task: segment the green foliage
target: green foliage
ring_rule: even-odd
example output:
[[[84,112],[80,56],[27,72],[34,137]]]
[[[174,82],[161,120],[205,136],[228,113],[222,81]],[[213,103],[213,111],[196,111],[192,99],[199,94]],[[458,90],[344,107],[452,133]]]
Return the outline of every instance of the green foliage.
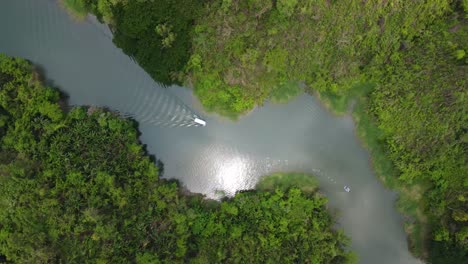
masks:
[[[402,202],[404,211],[414,217],[420,224],[429,225],[433,230],[433,238],[441,243],[428,243],[432,246],[446,243],[446,247],[456,247],[463,251],[468,250],[468,240],[464,233],[466,224],[465,216],[468,210],[465,198],[468,188],[466,177],[467,165],[466,158],[468,154],[465,137],[468,124],[466,77],[468,67],[460,51],[465,49],[468,37],[465,21],[437,22],[424,32],[414,44],[401,51],[389,61],[387,65],[375,68],[368,73],[378,84],[369,97],[366,108],[360,115],[370,120],[374,125],[378,124],[379,142],[373,143],[384,147],[385,156],[391,160],[399,175],[397,186],[402,190]],[[428,221],[420,212],[429,217]],[[429,232],[424,227],[421,232]],[[419,247],[427,247],[422,242]],[[419,252],[424,255],[424,251],[419,248]],[[415,195],[411,189],[418,190]]]
[[[461,0],[461,6],[465,14],[465,18],[467,18],[468,16],[468,0]]]
[[[272,101],[275,102],[284,103],[289,101],[296,96],[300,94],[303,90],[300,84],[296,82],[294,82],[288,81],[278,85],[277,89],[273,90],[271,95]]]
[[[280,14],[281,14],[287,17],[291,16],[293,14],[298,3],[298,0],[279,0],[277,3],[277,8]]]
[[[430,256],[431,264],[445,264],[460,263],[464,263],[468,257],[468,251],[451,242],[443,242],[431,241],[430,249]]]
[[[281,90],[285,82],[304,82],[313,90],[334,95],[346,95],[348,90],[363,79],[362,69],[384,64],[397,53],[403,43],[409,44],[435,19],[449,10],[451,1],[341,1],[283,0],[279,1],[265,0],[242,1],[238,0],[224,1],[219,0],[209,2],[196,22],[193,44],[192,60],[196,60],[196,67],[189,66],[187,70],[197,95],[208,110],[230,115],[242,114],[253,108],[257,104],[262,104],[265,99],[276,96]]]
[[[196,222],[196,231],[200,233],[199,238],[208,238],[196,240],[200,251],[194,260],[195,263],[329,263],[350,263],[352,259],[351,255],[342,249],[342,245],[347,241],[341,232],[322,232],[331,229],[333,222],[325,208],[326,200],[314,194],[306,196],[298,189],[292,188],[284,192],[278,189],[274,192],[246,192],[238,193],[234,198],[221,202],[221,209],[214,212],[207,213]]]
[[[1,164],[0,199],[2,206],[0,214],[0,251],[13,261],[21,263],[36,262],[50,262],[57,259],[67,262],[96,262],[103,259],[113,262],[122,262],[142,247],[151,234],[151,229],[141,229],[169,212],[162,208],[154,208],[155,201],[161,199],[160,191],[168,192],[162,198],[174,203],[173,210],[182,209],[175,206],[178,189],[176,185],[161,185],[157,179],[157,169],[141,149],[135,150],[134,145],[138,144],[136,131],[131,123],[103,111],[87,111],[83,108],[75,108],[66,116],[57,105],[58,92],[43,86],[33,79],[29,64],[22,60],[2,57],[0,59],[0,76],[8,82],[2,82],[0,94],[2,110],[10,117],[2,141],[2,152],[10,154],[11,158]],[[169,252],[178,248],[173,244],[161,244],[160,250]],[[173,227],[168,224],[166,236],[162,233],[160,239],[168,238]]]
[[[29,63],[0,55],[0,141],[0,260],[5,258],[14,263],[221,263],[261,263],[268,262],[295,263],[299,262],[322,263],[351,263],[354,256],[345,250],[349,240],[341,232],[332,229],[334,223],[326,208],[326,199],[309,189],[306,193],[285,184],[282,189],[238,193],[235,197],[219,202],[203,200],[201,196],[189,196],[182,194],[176,183],[159,180],[157,167],[145,154],[138,140],[134,124],[111,113],[99,109],[79,107],[65,113],[58,107],[59,92],[40,84]],[[291,175],[292,182],[302,181],[303,175]]]
[[[318,182],[316,178],[311,175],[306,174],[302,173],[276,173],[263,177],[257,184],[255,189],[261,191],[275,191],[277,188],[284,192],[292,188],[298,188],[303,192],[307,194],[316,193],[318,186]]]
[[[465,58],[466,44],[468,40],[465,21],[459,20],[460,14],[454,13],[451,20],[437,20],[430,26],[415,40],[406,43],[389,58],[386,64],[373,64],[363,69],[362,73],[371,85],[362,82],[353,85],[352,89],[342,95],[326,91],[320,92],[320,96],[334,111],[345,112],[348,108],[350,102],[354,102],[353,116],[357,123],[357,131],[370,151],[374,168],[379,176],[387,185],[400,191],[398,206],[407,217],[405,229],[410,236],[410,247],[413,253],[434,263],[458,263],[451,260],[450,254],[461,257],[467,249],[466,220],[468,209],[465,197],[468,189],[466,178],[466,150],[467,105],[466,82],[467,62]],[[447,254],[430,254],[434,251],[438,251],[443,247],[452,247]],[[436,239],[439,243],[432,243],[430,239]]]
[[[61,0],[61,2],[66,9],[71,12],[71,14],[80,19],[82,19],[87,15],[88,11],[85,1],[86,0]]]
[[[159,34],[162,39],[162,44],[163,48],[170,48],[175,40],[175,35],[172,31],[172,27],[165,24],[160,24],[156,26],[156,33]]]
[[[412,235],[411,246],[416,254],[428,258],[425,248],[432,247],[437,254],[429,256],[438,263],[454,248],[467,249],[466,214],[467,210],[466,195],[468,184],[465,178],[468,135],[466,106],[467,38],[466,21],[439,22],[439,18],[453,9],[454,19],[466,18],[467,1],[432,0],[428,1],[376,1],[250,0],[210,0],[203,7],[201,1],[184,1],[68,0],[80,10],[90,10],[115,27],[115,43],[132,56],[157,80],[169,83],[180,77],[180,72],[184,69],[204,107],[230,117],[236,117],[270,98],[276,101],[285,101],[301,91],[296,84],[303,82],[313,91],[317,91],[328,105],[339,112],[347,112],[350,102],[355,102],[354,116],[358,123],[358,131],[371,152],[373,163],[378,175],[390,186],[401,189],[399,207],[416,222],[405,227]],[[11,132],[4,127],[12,118],[8,115],[2,115],[0,121],[6,142],[12,143],[17,135],[16,150],[38,149],[34,134],[18,129]],[[61,118],[53,106],[44,101],[34,111],[55,120]],[[30,117],[17,121],[16,127],[29,126]],[[428,243],[426,238],[431,229],[438,242]],[[181,247],[178,251],[181,255],[188,249]],[[151,259],[152,255],[141,255],[142,259]],[[238,236],[240,228],[231,231]]]
[[[84,18],[87,13],[91,12],[103,21],[110,24],[114,24],[114,7],[119,4],[126,4],[129,0],[61,0],[61,1],[67,9],[80,18]]]
[[[165,84],[169,84],[180,81],[177,79],[190,58],[191,40],[193,21],[198,13],[202,1],[198,0],[165,0],[163,1],[128,1],[124,3],[121,2],[113,6],[113,17],[115,21],[114,43],[119,47],[127,54],[135,58],[142,67],[156,80]]]
[[[84,17],[88,11],[95,15],[102,21],[109,24],[114,32],[114,43],[135,60],[156,80],[166,85],[181,82],[183,71],[190,57],[191,43],[194,20],[202,7],[203,0],[157,0],[139,1],[117,0],[62,0],[65,6],[80,17]]]

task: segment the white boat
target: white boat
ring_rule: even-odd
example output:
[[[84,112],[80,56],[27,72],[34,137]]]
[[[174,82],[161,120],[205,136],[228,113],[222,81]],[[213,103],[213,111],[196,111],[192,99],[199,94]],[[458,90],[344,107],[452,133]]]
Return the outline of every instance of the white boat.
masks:
[[[348,186],[344,186],[344,190],[347,192],[350,192],[350,188]]]
[[[206,121],[203,120],[198,118],[196,118],[195,117],[194,122],[199,124],[203,126],[206,126]]]

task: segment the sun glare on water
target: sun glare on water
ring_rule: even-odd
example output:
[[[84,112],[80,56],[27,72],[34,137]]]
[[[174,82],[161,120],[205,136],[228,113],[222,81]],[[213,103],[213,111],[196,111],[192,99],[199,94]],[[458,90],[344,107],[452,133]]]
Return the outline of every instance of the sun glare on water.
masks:
[[[240,157],[235,157],[231,158],[221,160],[217,167],[217,171],[216,176],[220,189],[224,191],[228,194],[233,194],[239,190],[246,189],[247,185],[249,176],[248,174],[249,170],[249,166],[248,161],[243,159]]]

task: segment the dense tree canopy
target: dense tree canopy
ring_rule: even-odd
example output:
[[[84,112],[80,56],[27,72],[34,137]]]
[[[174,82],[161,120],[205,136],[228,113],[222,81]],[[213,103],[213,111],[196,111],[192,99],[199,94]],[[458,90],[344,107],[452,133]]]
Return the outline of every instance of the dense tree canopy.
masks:
[[[411,185],[415,183],[430,184],[423,198],[425,210],[431,219],[434,239],[438,241],[444,241],[452,245],[458,245],[459,251],[465,251],[465,256],[468,257],[468,180],[467,176],[468,138],[467,130],[468,124],[468,88],[467,77],[468,67],[465,52],[468,41],[468,28],[465,22],[451,19],[449,22],[439,22],[430,27],[415,43],[393,57],[390,63],[377,72],[372,73],[378,82],[374,91],[370,94],[368,111],[374,118],[382,132],[388,152],[388,157],[392,160],[400,174],[399,179],[405,185]]]
[[[294,89],[290,82],[296,83],[302,81],[315,91],[339,94],[345,94],[354,83],[362,79],[361,69],[369,65],[385,63],[402,44],[410,41],[429,23],[449,9],[449,1],[368,1],[262,0],[238,0],[222,1],[210,1],[204,11],[204,15],[197,20],[193,44],[193,53],[188,65],[189,74],[194,85],[195,92],[207,109],[223,113],[242,113],[261,103],[266,99]]]
[[[411,236],[413,250],[420,256],[429,257],[436,263],[457,263],[450,256],[466,257],[468,250],[467,203],[468,183],[466,179],[467,163],[467,86],[466,82],[468,42],[466,23],[468,4],[467,0],[391,1],[383,0],[369,1],[258,0],[209,0],[193,14],[184,18],[195,22],[186,28],[191,42],[185,48],[183,63],[178,64],[177,71],[185,70],[186,76],[205,108],[229,116],[242,114],[269,98],[282,100],[299,93],[298,83],[305,82],[309,91],[317,91],[323,100],[337,110],[345,110],[351,98],[357,99],[355,115],[362,136],[370,148],[377,171],[402,191],[402,205],[404,213],[420,219],[412,220],[424,225],[418,227],[424,241],[417,243],[416,238]],[[151,24],[136,13],[119,13],[123,23],[119,24],[102,10],[122,10],[129,0],[63,0],[67,2],[83,2],[94,12],[122,30],[127,36],[125,23],[147,22],[135,26],[143,34],[155,28],[159,37],[167,40],[159,45],[172,42],[170,25]],[[136,58],[148,70],[149,57],[138,57],[138,45],[151,54],[145,42],[132,41],[115,41]],[[100,9],[98,2],[106,2],[123,8]],[[133,48],[124,48],[130,42]],[[144,5],[151,9],[152,2]],[[426,253],[429,246],[431,254]]]
[[[346,241],[341,233],[327,232],[320,231],[330,228],[331,219],[327,212],[322,209],[326,202],[324,198],[309,199],[298,189],[293,188],[286,192],[278,190],[274,193],[266,192],[252,192],[238,193],[233,199],[226,202],[222,202],[220,208],[213,212],[208,212],[204,214],[194,227],[194,232],[204,238],[198,240],[200,253],[196,260],[200,263],[250,263],[254,260],[259,263],[324,263],[345,262],[348,257],[343,252],[339,244],[326,242],[330,241]]]
[[[178,83],[183,79],[182,72],[190,56],[192,26],[200,8],[202,0],[166,0],[162,1],[128,1],[127,3],[116,5],[114,13],[115,25],[115,34],[114,41],[117,46],[122,48],[124,52],[134,57],[145,70],[157,80],[165,84]]]
[[[91,12],[110,25],[114,32],[114,43],[130,56],[136,59],[141,66],[156,80],[164,84],[180,83],[183,79],[183,70],[190,56],[191,42],[194,20],[197,16],[202,6],[202,0],[157,0],[139,1],[117,0],[62,0],[67,6],[79,14]]]
[[[304,192],[289,184],[288,188],[243,192],[221,202],[204,200],[201,196],[183,194],[177,184],[158,179],[158,169],[145,153],[137,139],[137,132],[133,123],[103,110],[81,107],[65,112],[60,108],[58,91],[41,85],[28,62],[0,55],[0,232],[0,255],[15,263],[247,263],[279,262],[284,263],[308,262],[313,263],[349,263],[355,258],[345,250],[348,240],[341,232],[332,229],[334,222],[326,209],[326,199],[315,191]]]

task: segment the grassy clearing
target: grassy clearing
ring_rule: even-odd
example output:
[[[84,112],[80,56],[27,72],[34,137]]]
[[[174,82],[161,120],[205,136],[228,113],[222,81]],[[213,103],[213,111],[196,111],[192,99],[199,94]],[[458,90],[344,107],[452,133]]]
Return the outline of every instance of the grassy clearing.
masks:
[[[275,173],[270,175],[262,177],[262,179],[256,184],[256,189],[262,191],[274,191],[275,189],[279,189],[283,191],[286,191],[291,188],[297,188],[303,191],[304,193],[309,194],[316,192],[318,189],[318,182],[316,178],[312,175],[307,174],[303,173]]]

